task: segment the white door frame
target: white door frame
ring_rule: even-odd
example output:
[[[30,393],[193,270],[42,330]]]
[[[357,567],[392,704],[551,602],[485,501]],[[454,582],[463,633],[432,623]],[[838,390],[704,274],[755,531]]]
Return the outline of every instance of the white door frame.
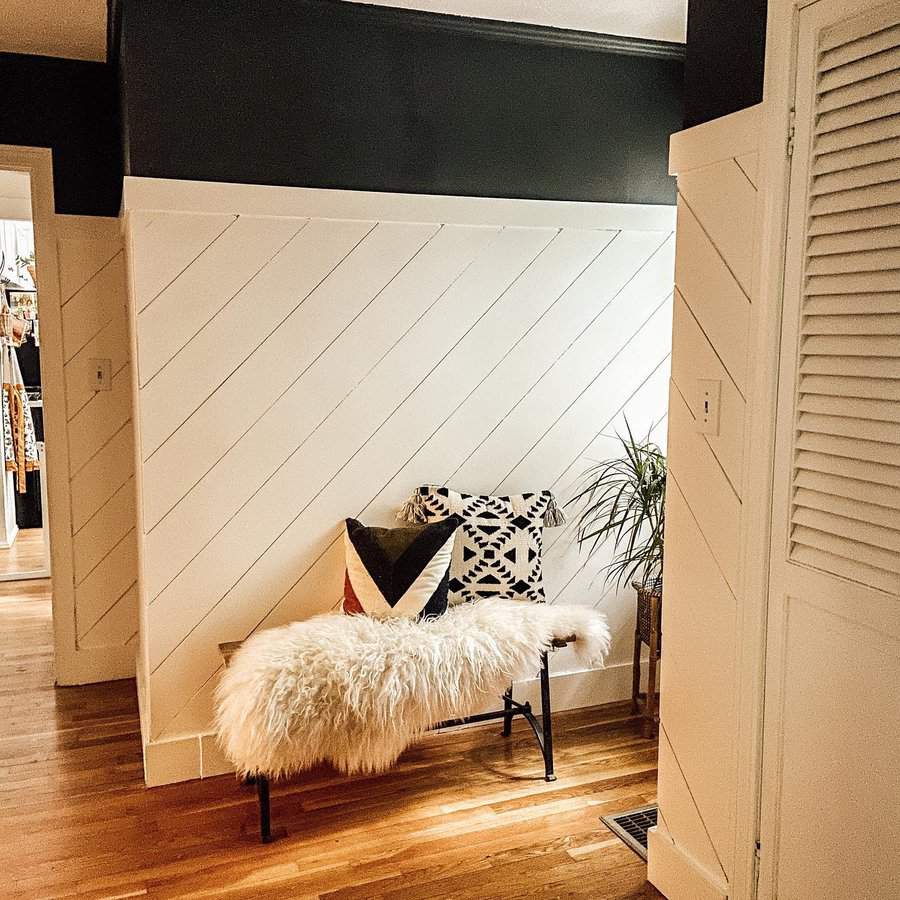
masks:
[[[73,547],[68,460],[69,456],[65,396],[64,365],[56,219],[53,189],[52,150],[45,148],[0,145],[0,169],[26,172],[30,177],[36,263],[39,270],[40,311],[42,336],[41,369],[45,437],[48,449],[46,471],[42,477],[46,479],[48,502],[45,512],[45,527],[49,530],[51,555],[53,620],[55,647],[55,676],[57,684],[74,684],[89,680],[79,663],[76,638]]]
[[[748,399],[748,423],[745,450],[746,467],[742,530],[740,640],[738,699],[737,768],[740,780],[737,786],[735,825],[735,858],[732,891],[734,900],[751,900],[757,895],[757,842],[760,837],[766,652],[773,475],[775,455],[775,416],[777,405],[787,213],[790,181],[790,160],[787,149],[794,93],[796,24],[798,10],[816,0],[770,0],[768,10],[764,91],[759,159],[760,220],[756,232],[759,243],[754,287],[753,320],[750,355],[761,364],[752,367]]]

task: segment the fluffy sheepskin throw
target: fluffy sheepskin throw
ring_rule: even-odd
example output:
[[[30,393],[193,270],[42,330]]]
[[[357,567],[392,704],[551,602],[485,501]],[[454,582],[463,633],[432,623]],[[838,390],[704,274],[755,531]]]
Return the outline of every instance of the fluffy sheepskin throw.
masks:
[[[233,657],[217,689],[217,729],[222,748],[241,775],[284,776],[324,762],[345,773],[379,772],[389,768],[416,737],[438,722],[473,714],[508,687],[511,681],[534,676],[539,666],[539,654],[557,638],[576,636],[575,651],[584,665],[601,666],[609,649],[609,632],[604,615],[588,608],[491,599],[455,606],[442,616],[421,621],[399,618],[381,620],[360,615],[325,615],[258,633],[246,641]]]

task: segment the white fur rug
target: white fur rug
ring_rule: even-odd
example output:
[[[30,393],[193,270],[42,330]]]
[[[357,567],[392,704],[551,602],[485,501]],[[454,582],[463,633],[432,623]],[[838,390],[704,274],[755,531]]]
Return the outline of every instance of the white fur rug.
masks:
[[[588,608],[486,599],[479,602],[454,606],[444,616],[419,622],[397,618],[382,620],[361,616],[325,615],[259,633],[247,640],[233,657],[217,689],[217,728],[221,746],[240,774],[288,775],[325,761],[344,773],[379,772],[389,768],[416,737],[437,722],[473,714],[504,691],[512,680],[533,677],[539,669],[539,651],[549,648],[553,638],[576,635],[575,650],[581,662],[594,667],[602,665],[609,648],[609,633],[604,615]]]

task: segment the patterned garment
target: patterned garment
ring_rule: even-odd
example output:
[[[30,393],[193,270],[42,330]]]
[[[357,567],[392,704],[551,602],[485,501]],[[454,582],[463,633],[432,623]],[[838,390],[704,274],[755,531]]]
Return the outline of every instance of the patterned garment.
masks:
[[[2,356],[2,400],[4,453],[6,470],[14,472],[16,476],[16,486],[19,493],[26,493],[26,473],[38,469],[39,461],[33,421],[15,349],[8,341],[4,340],[0,352]]]
[[[363,614],[380,618],[402,617],[423,618],[441,615],[447,610],[449,570],[455,535],[461,521],[457,516],[451,516],[438,523],[391,529],[365,526],[355,519],[347,518],[345,538],[346,568],[343,612],[353,614]]]
[[[458,515],[463,519],[454,547],[449,586],[451,604],[487,597],[500,597],[541,602],[545,599],[542,578],[542,546],[543,528],[561,525],[566,521],[550,490],[507,496],[475,495],[457,492],[444,487],[429,485],[418,488],[397,516],[407,521],[439,521],[451,515]]]

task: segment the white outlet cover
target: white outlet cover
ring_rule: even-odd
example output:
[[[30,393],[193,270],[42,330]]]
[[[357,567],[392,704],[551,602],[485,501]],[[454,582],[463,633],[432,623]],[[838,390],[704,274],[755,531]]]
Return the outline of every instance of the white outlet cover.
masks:
[[[697,431],[701,433],[715,435],[719,433],[720,404],[721,390],[721,381],[714,379],[697,379],[697,398],[695,412]]]
[[[112,387],[111,359],[103,358],[93,358],[89,360],[88,377],[90,389],[94,391],[110,391]]]

